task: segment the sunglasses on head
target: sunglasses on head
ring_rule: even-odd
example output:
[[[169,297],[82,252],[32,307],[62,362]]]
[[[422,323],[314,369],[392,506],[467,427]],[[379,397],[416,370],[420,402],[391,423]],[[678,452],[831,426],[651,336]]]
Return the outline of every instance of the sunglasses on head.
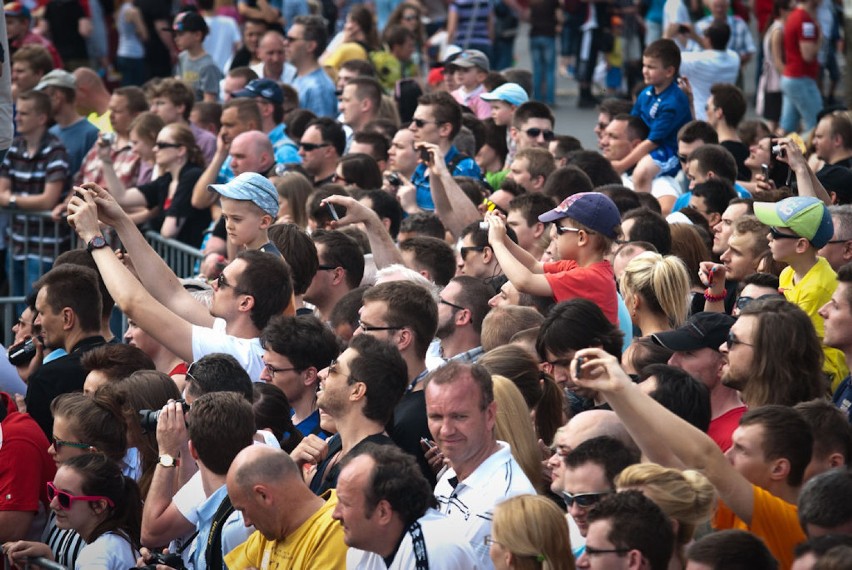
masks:
[[[110,507],[115,507],[114,502],[110,498],[103,496],[76,496],[56,488],[53,482],[47,482],[47,496],[51,503],[55,497],[61,510],[70,510],[74,501],[94,502],[102,500],[105,500]]]
[[[612,491],[608,491],[593,493],[588,493],[572,494],[563,490],[562,495],[567,507],[571,507],[576,502],[577,506],[581,508],[588,508],[599,502],[603,497],[612,493]]]
[[[543,136],[544,140],[549,142],[555,139],[555,133],[551,130],[542,129],[536,128],[530,128],[524,132],[531,138],[536,139],[540,136]]]

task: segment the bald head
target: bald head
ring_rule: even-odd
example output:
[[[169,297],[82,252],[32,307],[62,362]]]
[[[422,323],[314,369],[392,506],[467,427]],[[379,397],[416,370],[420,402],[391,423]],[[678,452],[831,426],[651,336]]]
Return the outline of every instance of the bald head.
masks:
[[[233,141],[229,152],[232,160],[231,167],[236,175],[246,172],[254,172],[263,173],[270,169],[274,161],[274,151],[269,137],[263,132],[256,130],[250,130],[237,135]]]
[[[252,445],[242,450],[234,459],[228,473],[228,487],[234,485],[246,493],[255,485],[279,486],[283,484],[291,485],[293,480],[303,481],[298,467],[286,452],[264,445]]]
[[[85,67],[80,67],[72,71],[76,81],[77,89],[102,90],[107,91],[100,76],[96,72],[89,68]]]
[[[588,410],[574,416],[563,428],[567,434],[568,438],[567,447],[574,449],[584,442],[599,436],[608,436],[620,441],[632,449],[636,449],[636,445],[615,412],[608,410]]]

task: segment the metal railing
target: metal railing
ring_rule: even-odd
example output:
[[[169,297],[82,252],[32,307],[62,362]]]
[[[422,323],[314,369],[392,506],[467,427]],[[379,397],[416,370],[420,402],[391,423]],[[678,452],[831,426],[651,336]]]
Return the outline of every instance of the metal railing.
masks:
[[[25,562],[24,569],[28,570],[34,567],[44,570],[67,570],[64,566],[56,562],[43,557],[28,557]]]

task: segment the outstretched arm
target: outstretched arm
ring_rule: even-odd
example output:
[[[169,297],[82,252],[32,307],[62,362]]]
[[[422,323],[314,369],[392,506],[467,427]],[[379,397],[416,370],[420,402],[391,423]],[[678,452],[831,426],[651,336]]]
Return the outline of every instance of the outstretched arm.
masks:
[[[740,519],[751,525],[754,508],[753,485],[737,472],[710,437],[672,413],[640,390],[622,370],[615,357],[600,349],[591,348],[578,351],[570,366],[572,380],[579,385],[602,393],[630,434],[648,458],[658,463],[675,467],[685,466],[702,472],[712,483],[722,499]],[[583,358],[580,378],[576,374],[577,358]]]
[[[486,220],[489,225],[489,244],[493,251],[503,272],[519,292],[527,293],[531,295],[553,297],[553,292],[551,286],[541,271],[541,264],[535,261],[529,253],[523,250],[507,237],[505,222],[499,215],[491,213],[486,216]]]
[[[454,237],[458,237],[466,226],[482,218],[476,207],[464,193],[453,178],[446,165],[445,158],[437,145],[426,143],[418,143],[418,149],[423,148],[428,150],[430,157],[430,161],[428,165],[430,172],[430,188],[435,207],[436,213]]]
[[[339,220],[332,222],[332,227],[337,228],[357,223],[365,224],[376,268],[381,269],[390,265],[403,263],[400,253],[387,230],[376,213],[353,198],[346,196],[332,195],[325,199],[322,204],[329,203],[339,205],[346,208],[346,215]]]

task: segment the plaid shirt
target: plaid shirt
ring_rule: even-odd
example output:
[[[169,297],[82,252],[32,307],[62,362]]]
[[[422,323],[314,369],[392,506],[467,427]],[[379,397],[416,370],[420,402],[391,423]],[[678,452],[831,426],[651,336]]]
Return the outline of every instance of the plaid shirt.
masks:
[[[747,23],[743,19],[738,16],[729,15],[727,18],[727,23],[731,31],[731,35],[727,47],[742,56],[756,53],[756,46],[752,35]],[[703,36],[705,31],[713,22],[712,15],[703,18],[696,23],[696,32],[699,36]],[[703,49],[698,46],[698,50]]]
[[[117,143],[114,143],[111,150],[111,155],[113,166],[117,176],[126,187],[135,187],[140,166],[140,160],[138,155],[132,151],[131,146],[127,144],[121,148],[117,148]],[[107,186],[103,171],[102,162],[98,156],[98,142],[86,154],[81,167],[74,180],[74,185],[79,185],[85,182],[93,182],[103,187]]]

